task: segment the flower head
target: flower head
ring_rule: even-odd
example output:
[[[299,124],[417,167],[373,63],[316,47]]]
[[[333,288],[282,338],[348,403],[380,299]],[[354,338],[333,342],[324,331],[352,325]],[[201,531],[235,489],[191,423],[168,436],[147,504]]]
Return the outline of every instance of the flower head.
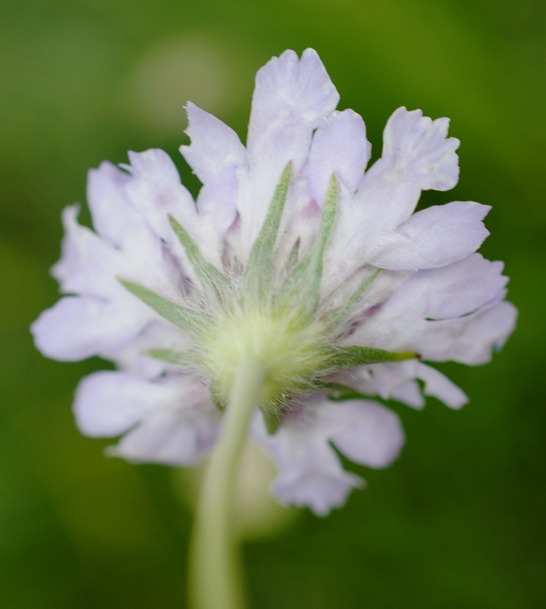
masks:
[[[424,383],[424,392],[457,409],[467,401],[463,392],[422,360],[482,364],[490,359],[492,349],[503,344],[515,325],[515,308],[504,301],[506,281],[502,263],[488,261],[475,252],[488,234],[482,222],[490,207],[471,202],[454,202],[414,212],[422,190],[450,190],[458,181],[457,139],[447,137],[448,119],[431,120],[418,111],[397,110],[386,124],[382,157],[366,170],[371,152],[362,118],[351,110],[336,111],[339,96],[316,52],[307,49],[300,58],[291,50],[272,60],[258,72],[246,148],[228,126],[192,104],[187,105],[191,143],[180,151],[204,185],[194,203],[167,154],[157,150],[129,154],[130,164],[118,168],[106,162],[89,175],[88,197],[96,233],[77,223],[77,206],[65,209],[63,255],[52,271],[66,295],[32,325],[38,348],[49,357],[69,362],[97,354],[118,364],[119,371],[93,373],[81,382],[75,401],[76,420],[83,434],[123,437],[111,452],[132,460],[191,465],[208,452],[216,440],[237,366],[244,357],[253,356],[267,371],[251,432],[255,440],[277,464],[280,473],[271,490],[284,503],[309,506],[320,515],[343,503],[351,488],[362,485],[360,478],[343,470],[331,443],[354,462],[382,468],[395,459],[404,441],[398,416],[369,397],[392,398],[418,408],[424,404],[419,380]]]

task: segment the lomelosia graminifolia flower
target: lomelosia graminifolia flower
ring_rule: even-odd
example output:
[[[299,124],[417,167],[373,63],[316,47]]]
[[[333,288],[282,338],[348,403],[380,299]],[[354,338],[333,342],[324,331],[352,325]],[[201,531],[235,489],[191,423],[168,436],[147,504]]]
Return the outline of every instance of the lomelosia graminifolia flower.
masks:
[[[268,62],[257,74],[246,148],[227,125],[190,102],[187,107],[191,145],[181,147],[182,154],[203,185],[196,202],[182,183],[173,162],[161,149],[129,154],[130,164],[118,167],[106,162],[89,174],[88,197],[95,232],[77,223],[78,205],[67,208],[63,215],[65,230],[61,259],[52,269],[65,297],[42,314],[32,328],[38,348],[49,358],[71,362],[96,355],[116,363],[118,370],[97,372],[81,380],[74,406],[78,428],[88,436],[122,437],[109,452],[132,461],[191,466],[209,452],[218,438],[236,371],[243,358],[252,357],[266,370],[259,401],[250,426],[251,436],[276,464],[279,473],[270,490],[281,503],[307,506],[320,515],[344,503],[351,488],[362,486],[361,478],[344,470],[332,444],[352,461],[377,469],[396,459],[405,438],[397,415],[372,397],[398,400],[418,409],[424,405],[423,392],[457,409],[468,400],[464,393],[429,363],[451,360],[472,365],[485,363],[514,330],[515,307],[504,301],[507,280],[501,262],[490,262],[476,252],[489,233],[482,222],[490,207],[473,202],[457,201],[414,212],[422,190],[449,191],[458,181],[457,139],[448,137],[448,118],[432,119],[400,107],[386,123],[381,158],[367,169],[371,151],[363,119],[351,110],[337,111],[338,94],[316,52],[308,48],[300,58],[290,50]]]

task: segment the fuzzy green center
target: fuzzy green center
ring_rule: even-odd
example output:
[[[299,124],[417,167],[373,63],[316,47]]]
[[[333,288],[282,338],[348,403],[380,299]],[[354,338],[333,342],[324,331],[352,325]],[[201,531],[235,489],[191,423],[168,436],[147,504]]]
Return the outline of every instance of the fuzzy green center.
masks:
[[[209,328],[199,350],[201,365],[213,380],[219,402],[223,401],[227,396],[232,385],[235,373],[241,361],[250,358],[254,359],[265,368],[266,374],[259,406],[267,410],[278,410],[282,408],[287,395],[309,390],[314,380],[327,365],[328,359],[328,348],[322,327],[318,322],[303,324],[295,317],[285,313],[267,312],[257,308],[222,317]]]

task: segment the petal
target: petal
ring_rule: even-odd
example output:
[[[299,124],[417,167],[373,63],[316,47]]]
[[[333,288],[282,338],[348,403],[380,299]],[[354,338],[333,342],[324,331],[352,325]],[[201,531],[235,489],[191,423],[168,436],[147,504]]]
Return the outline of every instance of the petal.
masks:
[[[104,161],[98,169],[92,170],[88,173],[87,196],[94,226],[98,234],[114,246],[119,246],[122,242],[125,235],[135,225],[143,224],[143,220],[138,212],[126,197],[125,189],[132,177],[110,163]]]
[[[332,377],[332,382],[344,386],[350,387],[356,390],[363,395],[372,396],[377,395],[383,397],[377,389],[376,383],[372,373],[373,366],[358,366],[338,370]]]
[[[372,307],[376,303],[384,303],[372,313],[368,323],[369,329],[377,329],[383,323],[391,326],[391,331],[405,334],[404,329],[413,326],[420,329],[420,320],[442,320],[456,318],[470,314],[485,306],[502,298],[504,295],[507,278],[502,275],[503,265],[499,262],[491,262],[485,259],[479,254],[472,254],[462,260],[441,268],[424,270],[414,273],[398,286],[395,281],[397,273],[382,273],[376,282],[383,280],[383,288],[375,299],[368,297],[367,305]],[[388,287],[389,282],[395,289],[389,293]]]
[[[234,131],[217,118],[189,102],[186,107],[189,123],[186,133],[191,137],[191,146],[181,146],[180,151],[190,166],[203,184],[213,179],[227,167],[246,167],[246,151],[239,138]]]
[[[390,236],[380,248],[380,252],[372,258],[371,263],[378,267],[394,270],[404,270],[434,268],[444,266],[466,257],[477,249],[489,234],[482,221],[491,207],[472,202],[461,202],[457,201],[441,206],[432,206],[417,213],[409,220],[400,226],[397,231]]]
[[[421,298],[427,303],[424,312],[426,317],[436,320],[454,318],[469,314],[503,295],[508,278],[502,275],[504,264],[500,262],[490,262],[477,253],[469,256],[451,265],[437,269],[426,270],[415,276],[415,283],[419,282],[419,294],[414,294],[414,298]]]
[[[202,187],[197,200],[197,206],[199,214],[198,221],[190,232],[200,247],[202,253],[208,261],[221,268],[228,232],[236,220],[237,206],[238,184],[234,167],[227,167]]]
[[[384,399],[390,399],[398,387],[417,376],[417,360],[409,360],[394,363],[376,364],[369,366],[375,385],[377,395]]]
[[[340,466],[336,471],[326,472],[320,469],[303,473],[293,474],[289,472],[281,473],[274,481],[271,486],[271,492],[280,503],[288,506],[292,505],[303,507],[309,507],[317,516],[326,516],[333,509],[344,505],[350,492],[354,488],[360,488],[364,485],[362,479],[355,475],[344,471]]]
[[[329,265],[333,274],[345,279],[358,267],[370,262],[384,268],[423,268],[419,266],[400,267],[398,258],[389,266],[389,258],[373,260],[376,255],[384,250],[391,256],[391,250],[404,245],[406,236],[393,233],[400,224],[408,220],[416,207],[422,190],[431,188],[445,190],[455,185],[458,177],[458,158],[454,151],[460,145],[457,139],[447,137],[448,119],[433,120],[423,117],[421,111],[408,112],[405,108],[400,108],[390,118],[385,129],[383,155],[364,175],[354,199],[350,204],[340,207],[338,220],[332,239],[335,244]],[[413,257],[419,259],[419,251]],[[404,249],[401,255],[407,255]],[[408,258],[408,264],[413,261]]]
[[[122,166],[132,175],[133,179],[131,183],[142,180],[146,185],[150,192],[155,192],[156,188],[164,189],[164,199],[162,202],[168,205],[179,196],[177,190],[180,185],[180,177],[175,165],[167,153],[160,149],[150,149],[140,153],[129,151],[128,156],[131,164]]]
[[[31,326],[36,346],[47,357],[60,361],[78,361],[121,346],[138,335],[151,316],[136,299],[134,306],[127,299],[115,304],[93,298],[81,297],[64,297],[51,308],[43,312]]]
[[[202,187],[197,200],[197,207],[201,221],[211,218],[214,225],[217,226],[220,232],[225,232],[230,227],[234,220],[236,215],[237,185],[237,180],[234,166],[228,166],[216,176]]]
[[[188,191],[181,183],[180,177],[175,165],[168,155],[164,151],[157,149],[152,149],[141,153],[129,152],[130,165],[123,167],[131,173],[132,179],[125,185],[128,198],[132,204],[142,215],[152,232],[169,243],[174,241],[174,236],[168,221],[168,214],[176,215],[183,222],[188,223],[195,222],[196,213],[194,201]]]
[[[432,189],[441,191],[450,190],[456,185],[459,175],[458,158],[455,152],[461,142],[455,138],[447,138],[449,119],[441,118],[434,120],[423,116],[421,110],[409,111],[403,107],[396,110],[388,121],[384,133],[384,142],[382,158],[398,171],[401,177],[408,179],[415,183],[421,191]]]
[[[404,433],[398,417],[395,413],[377,403],[361,400],[349,400],[333,404],[330,408],[332,415],[336,417],[339,424],[345,423],[343,428],[331,435],[331,439],[341,451],[354,462],[376,468],[385,468],[397,458],[404,443]]]
[[[117,435],[131,429],[116,447],[110,449],[109,453],[135,461],[148,461],[179,465],[192,465],[206,453],[216,440],[218,429],[218,414],[208,398],[208,390],[195,375],[177,374],[152,383],[122,372],[99,372],[83,380],[76,395],[75,412],[78,425],[81,431],[87,435],[109,437]]]
[[[332,442],[354,462],[378,468],[385,467],[397,457],[404,441],[404,434],[396,414],[374,402],[359,400],[332,402],[320,394],[306,397],[306,403],[299,402],[294,411],[288,411],[278,431],[272,436],[268,435],[261,420],[256,421],[253,429],[256,440],[276,463],[280,473],[271,490],[284,503],[308,506],[320,515],[344,502],[350,489],[361,484],[360,479],[344,471],[328,443]]]
[[[367,395],[377,394],[384,399],[394,399],[409,405],[414,408],[421,409],[424,405],[424,399],[416,379],[424,381],[424,393],[437,398],[452,408],[461,408],[468,400],[467,396],[443,374],[417,360],[408,360],[400,362],[370,365],[353,368],[348,374],[340,375],[339,381]]]
[[[478,365],[486,363],[491,359],[492,351],[500,349],[514,329],[517,316],[517,309],[510,303],[502,301],[470,315],[456,320],[426,322],[426,326],[421,333],[418,347],[424,358],[433,361],[439,361],[452,360],[471,365]]]
[[[308,169],[312,195],[316,201],[322,204],[331,177],[334,172],[339,180],[343,183],[346,189],[353,195],[361,180],[371,153],[371,146],[366,137],[366,129],[363,119],[350,109],[340,112],[335,112],[321,124],[314,134],[308,161]]]
[[[411,407],[419,410],[424,407],[425,403],[419,384],[413,380],[409,380],[402,383],[393,389],[391,396],[392,399],[403,403]]]
[[[402,362],[369,365],[352,368],[349,373],[345,373],[345,379],[340,378],[340,382],[354,388],[365,395],[377,395],[385,400],[392,399],[399,401],[417,409],[424,408],[424,399],[418,383],[414,380],[417,376],[417,360],[407,360]]]
[[[160,408],[165,401],[172,401],[173,397],[171,388],[159,385],[151,383],[123,372],[103,371],[86,376],[80,383],[75,396],[74,411],[78,428],[85,435],[95,437],[112,437],[120,434],[131,428],[147,413],[156,408]]]
[[[67,293],[74,293],[105,298],[119,291],[119,285],[115,278],[116,274],[122,274],[127,268],[119,251],[100,238],[89,229],[78,224],[77,219],[79,208],[78,204],[65,208],[62,215],[65,232],[62,244],[62,256],[52,269],[52,274],[59,282],[62,292]]]
[[[130,153],[136,162],[140,178],[131,176],[108,163],[103,163],[98,169],[90,172],[88,182],[88,192],[89,204],[97,232],[106,240],[124,253],[128,271],[123,271],[126,278],[137,280],[141,277],[160,276],[158,281],[164,281],[162,274],[178,279],[177,273],[173,273],[173,269],[168,270],[169,262],[164,254],[161,234],[157,235],[152,232],[155,227],[159,233],[165,234],[165,230],[160,227],[162,222],[167,222],[155,208],[156,200],[148,201],[141,193],[137,206],[128,194],[132,187],[134,198],[139,190],[133,183],[146,182],[142,176],[150,174],[150,167],[159,167],[159,173],[172,179],[176,172],[166,154],[160,151],[155,150],[141,155]],[[144,189],[149,195],[153,194],[153,184],[151,183]],[[195,211],[191,198],[186,208]],[[174,243],[175,239],[169,226],[169,236]],[[171,184],[165,189],[169,193],[175,185]]]
[[[389,350],[411,350],[420,354],[423,359],[434,361],[454,360],[472,364],[484,363],[490,359],[492,348],[504,342],[514,327],[516,314],[514,307],[500,303],[505,294],[500,263],[490,263],[477,255],[448,267],[414,273],[389,297],[368,309],[357,322],[361,325],[345,339],[351,343],[383,348]],[[457,299],[456,287],[461,290],[461,302],[449,303],[449,298]],[[462,317],[450,318],[445,314],[460,313]],[[430,313],[440,314],[433,318]],[[480,286],[480,277],[484,278]]]
[[[126,234],[122,245],[124,257],[127,262],[127,270],[120,276],[124,279],[144,284],[150,288],[175,298],[179,298],[186,270],[176,255],[180,250],[181,246],[177,243],[177,248],[170,247],[150,231],[147,225],[140,225]]]
[[[160,239],[151,233],[147,225],[143,223],[133,225],[131,230],[120,238],[119,247],[114,247],[87,228],[77,224],[78,206],[70,206],[63,211],[63,223],[65,227],[61,260],[52,268],[52,274],[60,282],[62,292],[95,297],[108,300],[123,300],[127,298],[126,290],[120,286],[117,277],[150,283],[150,278],[160,290],[172,283],[176,294],[176,285],[181,279],[180,270]]]
[[[459,409],[468,402],[468,398],[465,393],[444,375],[438,371],[419,362],[418,367],[418,377],[425,382],[424,392],[428,395],[435,397],[450,407],[455,409]]]
[[[303,166],[308,155],[313,132],[334,110],[339,98],[337,92],[316,52],[309,49],[303,53],[301,61],[293,51],[287,51],[277,58],[273,58],[257,74],[248,135],[248,156],[249,170],[245,180],[241,180],[241,190],[238,202],[238,209],[241,219],[242,256],[246,258],[258,233],[283,170],[292,162],[292,183]],[[288,201],[292,201],[292,194],[289,194]]]
[[[458,158],[454,151],[460,143],[455,137],[446,139],[449,120],[444,118],[433,121],[427,117],[423,117],[420,110],[409,112],[404,108],[399,108],[390,118],[384,131],[384,143],[382,156],[365,174],[357,194],[356,202],[366,220],[363,226],[370,225],[367,234],[388,233],[411,216],[419,199],[421,191],[429,189],[448,190],[456,184],[458,179]]]
[[[273,435],[267,434],[261,413],[257,413],[252,426],[252,433],[255,440],[276,464],[279,474],[271,486],[271,491],[280,502],[287,505],[307,506],[320,515],[325,515],[333,508],[342,505],[351,489],[362,486],[363,482],[360,478],[343,470],[337,456],[328,443],[329,426],[324,424],[322,413],[322,397],[315,396],[308,399],[307,405],[300,404],[297,414],[293,413],[284,421],[278,431]]]
[[[273,162],[272,174],[278,175],[290,159],[298,168],[307,154],[312,130],[317,128],[323,119],[333,112],[339,100],[339,96],[326,71],[317,53],[311,49],[306,49],[300,60],[294,51],[286,51],[279,57],[274,57],[257,73],[248,136],[249,159],[251,166]]]
[[[138,427],[124,436],[116,446],[110,448],[109,454],[127,459],[134,462],[152,462],[180,466],[193,466],[210,451],[218,437],[218,427],[217,414],[208,408],[203,408],[202,412],[197,412],[190,414],[180,411],[159,411],[151,416],[144,419]]]
[[[514,330],[518,314],[516,307],[510,302],[502,301],[470,319],[470,322],[467,328],[468,335],[475,337],[475,348],[471,354],[469,349],[467,353],[458,355],[458,361],[465,363],[477,364],[486,363],[491,360],[491,352],[500,350]]]
[[[113,350],[102,351],[99,356],[115,363],[120,369],[145,379],[153,379],[173,370],[173,366],[166,362],[147,355],[146,352],[151,349],[165,349],[180,353],[185,352],[192,347],[191,342],[180,332],[173,331],[173,325],[161,319],[147,324],[139,334],[132,340]],[[180,370],[180,366],[176,366],[175,370]]]

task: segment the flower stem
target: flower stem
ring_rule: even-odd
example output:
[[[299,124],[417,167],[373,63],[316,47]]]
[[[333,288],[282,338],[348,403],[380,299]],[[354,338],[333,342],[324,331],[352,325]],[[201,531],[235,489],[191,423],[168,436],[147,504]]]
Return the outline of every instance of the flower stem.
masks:
[[[236,372],[225,417],[222,436],[211,456],[198,503],[190,557],[191,609],[244,609],[245,604],[236,538],[233,524],[235,491],[239,461],[245,442],[250,418],[257,404],[265,376],[265,368],[253,359],[249,358],[241,362]]]

